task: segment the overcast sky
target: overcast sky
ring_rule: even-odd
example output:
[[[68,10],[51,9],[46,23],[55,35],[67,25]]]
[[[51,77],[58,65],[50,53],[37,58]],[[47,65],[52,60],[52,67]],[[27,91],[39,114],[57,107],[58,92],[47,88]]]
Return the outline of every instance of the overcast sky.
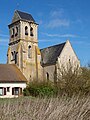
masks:
[[[6,63],[7,59],[7,55],[6,57],[7,52],[9,39],[9,35],[8,24],[10,24],[12,20],[13,15],[15,10],[19,10],[30,13],[39,25],[38,35],[39,47],[42,48],[60,43],[64,42],[68,39],[69,39],[77,55],[81,62],[81,65],[88,65],[86,64],[90,63],[90,0],[1,0],[0,3],[0,54],[0,63]]]

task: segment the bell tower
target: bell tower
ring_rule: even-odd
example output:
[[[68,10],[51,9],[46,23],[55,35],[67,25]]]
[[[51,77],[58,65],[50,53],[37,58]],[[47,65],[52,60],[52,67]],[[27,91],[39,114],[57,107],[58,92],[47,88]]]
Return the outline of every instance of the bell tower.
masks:
[[[12,20],[12,22],[9,26],[8,24],[10,36],[8,51],[7,56],[7,63],[10,64],[16,64],[18,67],[22,72],[24,74],[28,81],[33,80],[37,78],[38,78],[38,56],[40,59],[41,53],[40,55],[40,51],[38,47],[38,37],[37,35],[38,25],[30,14],[16,10],[14,14],[14,16]]]

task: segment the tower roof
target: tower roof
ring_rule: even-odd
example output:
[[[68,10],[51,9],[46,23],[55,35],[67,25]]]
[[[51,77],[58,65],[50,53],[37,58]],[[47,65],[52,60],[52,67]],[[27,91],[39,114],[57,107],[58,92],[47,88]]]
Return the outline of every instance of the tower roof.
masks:
[[[17,10],[16,11],[18,14],[20,18],[20,19],[27,20],[32,22],[36,22],[35,21],[31,14],[28,14],[28,13]]]
[[[55,64],[59,55],[60,55],[63,49],[66,42],[64,42],[64,43],[52,46],[42,49],[41,50],[41,58],[42,56],[41,64],[44,65],[48,65]]]
[[[13,17],[12,22],[11,24],[16,22],[20,20],[27,21],[35,23],[35,21],[31,14],[28,14],[28,13],[17,10],[16,10]]]

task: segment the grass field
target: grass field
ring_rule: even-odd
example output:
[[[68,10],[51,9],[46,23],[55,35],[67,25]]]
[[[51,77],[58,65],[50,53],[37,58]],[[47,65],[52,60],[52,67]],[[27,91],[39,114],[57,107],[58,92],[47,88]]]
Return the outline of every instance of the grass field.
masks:
[[[59,98],[43,98],[45,99],[38,98],[24,97],[12,99],[0,99],[0,120],[90,120],[90,98],[89,96],[85,96],[81,97],[77,96],[78,97],[72,96],[71,98],[65,97],[67,96],[63,96]]]

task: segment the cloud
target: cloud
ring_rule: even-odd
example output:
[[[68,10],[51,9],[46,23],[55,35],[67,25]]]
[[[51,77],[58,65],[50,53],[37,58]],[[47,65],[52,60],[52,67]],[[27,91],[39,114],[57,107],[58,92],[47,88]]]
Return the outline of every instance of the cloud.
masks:
[[[50,16],[55,18],[62,17],[64,12],[64,9],[61,8],[60,10],[55,10],[50,12]]]
[[[53,37],[66,38],[87,38],[87,37],[74,34],[53,34],[45,33],[41,32],[41,34],[42,34],[49,37]]]
[[[47,29],[48,28],[55,28],[64,27],[68,27],[70,25],[70,21],[65,17],[64,10],[62,7],[61,9],[56,10],[58,9],[51,11],[50,10],[49,16],[49,20],[47,24],[45,25]]]
[[[71,24],[70,23],[68,20],[64,19],[57,19],[59,18],[51,20],[50,20],[48,24],[47,23],[47,28],[52,28],[63,27],[67,27]]]

